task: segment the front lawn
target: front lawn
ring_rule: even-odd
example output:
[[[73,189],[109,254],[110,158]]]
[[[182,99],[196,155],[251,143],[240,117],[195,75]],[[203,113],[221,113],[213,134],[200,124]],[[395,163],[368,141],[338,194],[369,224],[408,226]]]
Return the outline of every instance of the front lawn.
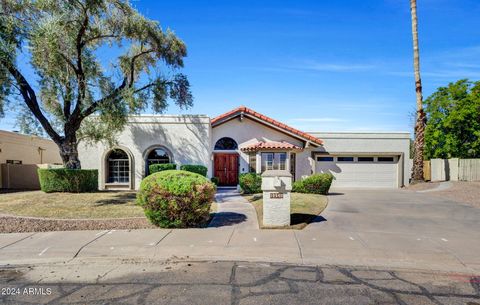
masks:
[[[328,202],[327,197],[323,195],[296,193],[291,193],[291,225],[287,227],[283,227],[281,228],[294,229],[302,229],[315,219],[326,207]],[[263,216],[263,203],[262,194],[257,194],[253,195],[244,195],[245,198],[254,206],[257,213],[258,221],[261,227],[264,228],[262,224]]]
[[[90,219],[115,218],[144,217],[144,213],[141,207],[135,204],[136,192],[118,191],[102,191],[91,193],[45,193],[41,191],[28,191],[24,192],[9,193],[0,195],[0,213],[19,216],[70,219]]]

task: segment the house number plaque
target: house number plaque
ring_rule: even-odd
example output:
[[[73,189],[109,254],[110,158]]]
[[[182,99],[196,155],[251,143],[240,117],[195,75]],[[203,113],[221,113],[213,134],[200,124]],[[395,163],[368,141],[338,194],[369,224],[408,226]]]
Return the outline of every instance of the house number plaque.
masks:
[[[282,199],[284,198],[284,194],[282,193],[270,193],[270,199]]]

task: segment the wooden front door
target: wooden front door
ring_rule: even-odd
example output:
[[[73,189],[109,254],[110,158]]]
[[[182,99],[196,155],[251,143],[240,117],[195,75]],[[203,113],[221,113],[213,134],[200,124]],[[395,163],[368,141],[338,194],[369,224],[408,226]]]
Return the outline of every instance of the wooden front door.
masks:
[[[238,183],[238,171],[239,167],[238,160],[238,154],[214,153],[214,176],[219,179],[219,185],[224,186],[236,186]]]

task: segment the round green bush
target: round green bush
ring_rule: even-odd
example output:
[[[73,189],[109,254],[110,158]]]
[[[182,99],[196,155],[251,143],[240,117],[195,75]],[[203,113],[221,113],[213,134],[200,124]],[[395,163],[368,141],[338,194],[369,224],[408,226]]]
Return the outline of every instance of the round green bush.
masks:
[[[206,166],[200,165],[192,165],[186,164],[180,166],[180,170],[182,170],[199,174],[205,177],[206,177],[207,173],[208,170]]]
[[[54,169],[38,169],[38,173],[41,190],[47,193],[56,192],[69,192],[73,193],[94,192],[98,190],[98,170],[82,169],[74,169],[56,168]]]
[[[151,174],[162,171],[169,170],[175,170],[177,166],[176,164],[172,163],[166,163],[164,164],[153,164],[149,165],[149,174]]]
[[[137,195],[137,204],[143,207],[146,217],[154,224],[163,228],[178,228],[197,227],[203,225],[209,220],[210,208],[212,202],[213,202],[216,189],[215,185],[206,178],[198,174],[180,170],[168,170],[155,173],[144,178],[141,183],[139,191]]]
[[[260,175],[255,173],[244,173],[239,175],[239,184],[244,194],[253,194],[262,192],[261,187],[262,179]]]
[[[323,195],[327,194],[333,181],[334,177],[331,173],[322,173],[318,174],[314,174],[302,180],[293,182],[292,191],[295,192],[302,193],[323,194]]]

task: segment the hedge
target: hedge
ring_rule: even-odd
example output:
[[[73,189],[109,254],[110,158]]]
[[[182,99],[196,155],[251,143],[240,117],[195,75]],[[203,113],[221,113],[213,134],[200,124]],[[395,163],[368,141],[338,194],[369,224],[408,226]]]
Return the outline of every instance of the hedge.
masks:
[[[182,170],[199,174],[205,177],[206,177],[208,168],[202,165],[181,165],[180,168],[180,170]]]
[[[56,169],[38,169],[38,173],[41,190],[47,193],[56,192],[69,192],[73,193],[94,192],[98,190],[98,170],[54,168]]]
[[[327,195],[333,180],[334,176],[330,173],[322,173],[320,174],[315,174],[308,177],[299,181],[294,181],[292,191],[294,192],[303,193],[322,194]]]
[[[201,226],[207,223],[210,217],[210,207],[214,199],[216,189],[215,185],[206,178],[198,174],[180,170],[167,170],[151,174],[142,180],[139,191],[137,195],[137,204],[143,207],[146,217],[154,224],[163,228],[177,228],[196,227]]]
[[[244,194],[253,194],[262,192],[261,187],[262,179],[260,175],[255,173],[244,173],[239,175],[239,184]]]
[[[177,166],[176,164],[172,163],[166,163],[164,164],[153,164],[149,165],[149,174],[151,174],[162,171],[169,170],[175,170]]]

